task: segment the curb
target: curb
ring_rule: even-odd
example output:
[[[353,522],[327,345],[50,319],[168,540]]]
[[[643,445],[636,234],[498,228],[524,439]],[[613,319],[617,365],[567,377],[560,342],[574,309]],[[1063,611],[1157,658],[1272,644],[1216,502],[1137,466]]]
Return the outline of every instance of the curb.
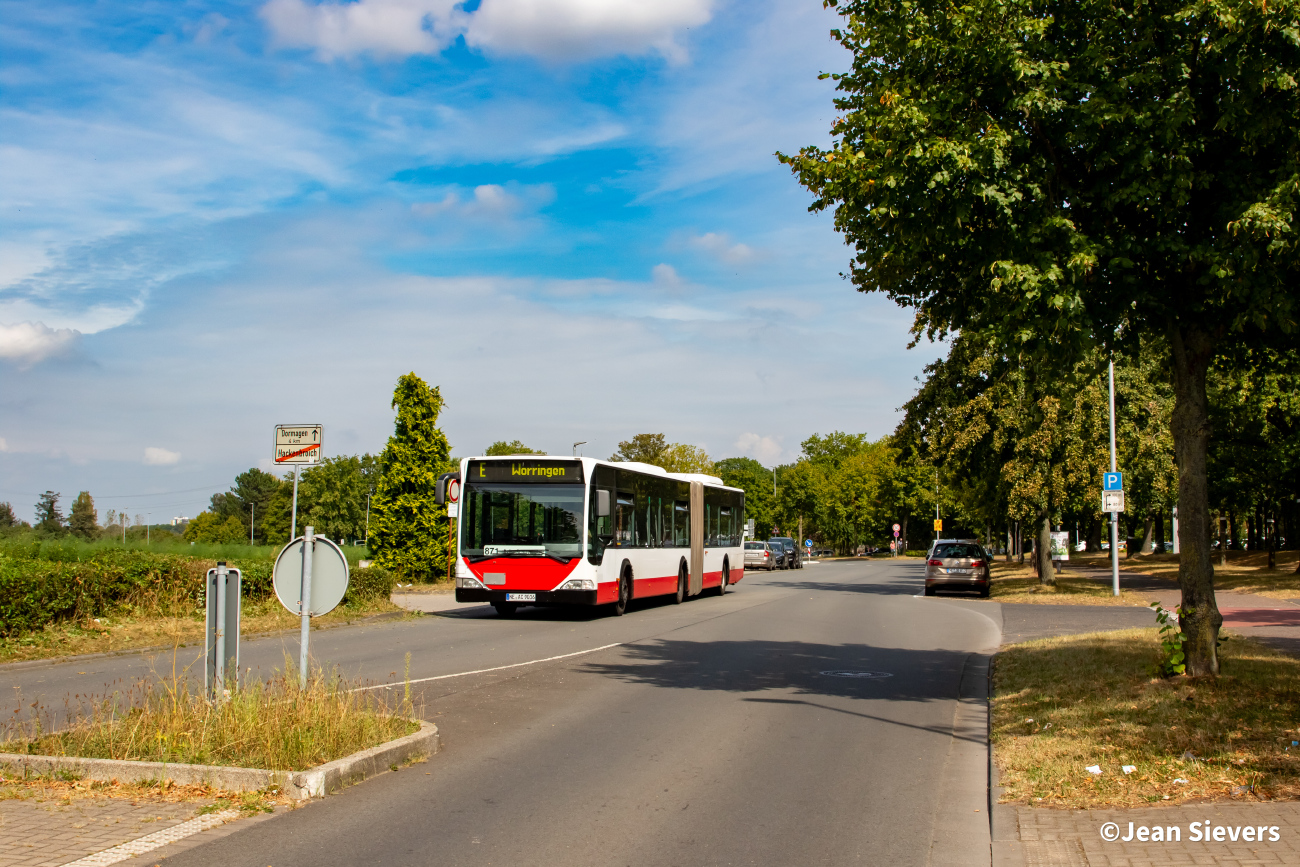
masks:
[[[0,769],[18,776],[65,774],[96,781],[146,782],[168,779],[180,785],[206,785],[229,791],[256,791],[275,786],[295,801],[323,797],[417,757],[436,754],[442,745],[436,725],[422,720],[420,730],[412,734],[301,772],[185,764],[0,753]]]

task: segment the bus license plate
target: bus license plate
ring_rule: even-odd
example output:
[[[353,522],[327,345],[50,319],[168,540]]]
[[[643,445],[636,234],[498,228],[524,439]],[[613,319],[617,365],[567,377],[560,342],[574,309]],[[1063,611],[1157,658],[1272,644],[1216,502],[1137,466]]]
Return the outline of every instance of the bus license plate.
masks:
[[[536,601],[536,593],[507,593],[506,596],[507,601],[530,602]]]

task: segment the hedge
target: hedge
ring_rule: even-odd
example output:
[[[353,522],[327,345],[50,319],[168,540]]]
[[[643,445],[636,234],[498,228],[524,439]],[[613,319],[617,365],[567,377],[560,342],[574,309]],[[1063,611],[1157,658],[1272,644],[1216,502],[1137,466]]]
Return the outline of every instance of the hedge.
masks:
[[[194,613],[203,610],[205,575],[216,562],[182,555],[156,553],[129,549],[103,551],[81,560],[48,558],[49,551],[39,551],[43,559],[15,556],[15,546],[6,546],[0,557],[0,635],[10,636],[62,621],[79,620],[132,607],[160,610],[166,608]],[[396,577],[386,569],[352,569],[350,585],[343,604],[386,598],[394,588]],[[273,561],[266,559],[228,561],[230,566],[241,569],[243,599],[260,602],[273,595],[272,575]]]

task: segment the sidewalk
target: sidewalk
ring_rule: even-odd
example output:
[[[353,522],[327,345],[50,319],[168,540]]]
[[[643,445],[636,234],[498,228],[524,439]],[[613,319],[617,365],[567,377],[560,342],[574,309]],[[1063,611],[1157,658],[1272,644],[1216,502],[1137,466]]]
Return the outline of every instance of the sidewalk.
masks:
[[[80,798],[67,802],[55,798],[43,801],[32,799],[0,800],[0,867],[57,867],[156,832],[176,826],[196,816],[203,803],[157,803],[103,797],[99,798]]]
[[[1193,804],[1134,810],[1063,810],[1007,805],[993,807],[992,867],[1164,867],[1168,865],[1300,865],[1300,803],[1289,802]],[[1204,835],[1205,823],[1224,828],[1223,842],[1192,839]],[[1145,827],[1150,831],[1159,826],[1161,838],[1178,836],[1176,840],[1153,842],[1140,840],[1138,830]],[[1105,840],[1101,834],[1106,823],[1115,823],[1111,836],[1127,837],[1133,824],[1132,840]],[[1260,827],[1265,828],[1264,841],[1246,841],[1240,830],[1249,826],[1256,837]],[[1276,842],[1268,829],[1276,829]]]

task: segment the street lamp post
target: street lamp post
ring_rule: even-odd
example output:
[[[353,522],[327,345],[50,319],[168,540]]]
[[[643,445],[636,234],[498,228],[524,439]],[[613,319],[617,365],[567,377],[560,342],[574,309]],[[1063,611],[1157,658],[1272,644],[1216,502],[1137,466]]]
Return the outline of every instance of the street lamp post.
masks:
[[[574,442],[572,446],[572,456],[578,456],[578,447],[582,445],[587,444],[587,441],[580,441],[578,442]]]

